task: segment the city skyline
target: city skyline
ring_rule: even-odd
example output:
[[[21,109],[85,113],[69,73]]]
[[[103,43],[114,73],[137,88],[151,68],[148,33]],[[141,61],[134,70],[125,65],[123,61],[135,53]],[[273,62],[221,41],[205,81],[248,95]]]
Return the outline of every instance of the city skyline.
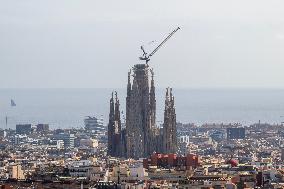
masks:
[[[124,0],[120,1],[78,0],[19,1],[15,0],[5,1],[0,0],[0,177],[0,189],[67,189],[104,189],[223,189],[284,188],[284,73],[284,19],[284,0],[267,1],[263,0],[182,0],[176,1],[164,0],[146,1]]]

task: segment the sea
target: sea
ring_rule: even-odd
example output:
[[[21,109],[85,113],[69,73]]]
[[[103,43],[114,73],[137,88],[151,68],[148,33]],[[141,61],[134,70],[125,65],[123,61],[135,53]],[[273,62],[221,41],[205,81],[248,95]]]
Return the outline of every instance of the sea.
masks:
[[[109,100],[113,89],[0,89],[0,128],[4,129],[11,128],[15,128],[16,124],[35,124],[44,123],[49,124],[51,129],[80,128],[84,126],[84,120],[86,116],[94,116],[103,118],[106,125],[108,121],[109,107]],[[284,93],[284,89],[173,89],[173,93],[175,97],[176,114],[178,122],[187,123],[193,123],[200,125],[207,123],[240,123],[245,126],[259,122],[263,123],[280,124],[284,121]],[[157,124],[161,124],[163,120],[165,93],[165,89],[156,89],[157,111]],[[122,122],[125,118],[125,107],[126,89],[115,89],[117,91],[121,106],[122,116]],[[11,98],[16,104],[16,106],[11,106]],[[6,116],[7,118],[7,126],[6,123]]]

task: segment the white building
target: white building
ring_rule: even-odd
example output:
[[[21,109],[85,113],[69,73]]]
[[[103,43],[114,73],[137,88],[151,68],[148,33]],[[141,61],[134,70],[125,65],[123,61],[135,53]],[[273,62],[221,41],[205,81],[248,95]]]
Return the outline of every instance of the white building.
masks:
[[[78,161],[74,161],[70,162],[69,166],[68,167],[71,177],[77,177],[75,178],[82,177],[87,177],[85,178],[90,179],[92,171],[94,166],[92,164],[90,160],[82,160]]]

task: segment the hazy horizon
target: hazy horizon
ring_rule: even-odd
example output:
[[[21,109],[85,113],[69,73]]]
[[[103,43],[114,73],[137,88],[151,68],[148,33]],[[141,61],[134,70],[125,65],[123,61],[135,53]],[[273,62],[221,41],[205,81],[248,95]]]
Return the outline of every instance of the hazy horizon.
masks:
[[[119,89],[15,89],[11,90],[7,89],[0,89],[0,128],[5,128],[5,116],[9,117],[8,126],[13,129],[16,124],[30,123],[34,124],[43,123],[48,123],[53,128],[69,128],[79,126],[83,126],[83,119],[87,116],[102,116],[107,124],[109,112],[109,101],[112,90],[117,90],[120,103],[120,109],[125,113],[126,101],[126,88]],[[185,90],[173,89],[173,94],[175,97],[175,104],[177,121],[185,123],[195,123],[199,125],[206,123],[240,123],[244,125],[249,125],[259,121],[274,124],[283,122],[284,108],[284,90],[255,90],[251,89],[243,90],[211,90],[207,89],[199,90]],[[156,88],[156,102],[157,106],[156,113],[157,124],[163,121],[165,102],[165,89]],[[12,98],[17,105],[11,108],[10,102]]]

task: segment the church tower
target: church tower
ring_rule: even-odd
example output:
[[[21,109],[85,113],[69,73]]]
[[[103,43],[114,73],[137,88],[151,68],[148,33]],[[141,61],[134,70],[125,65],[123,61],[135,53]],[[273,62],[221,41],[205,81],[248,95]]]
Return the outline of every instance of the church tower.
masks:
[[[112,94],[110,101],[110,111],[109,115],[108,132],[108,155],[116,157],[117,157],[124,155],[120,152],[122,151],[121,146],[122,146],[121,141],[121,127],[120,110],[119,106],[120,106],[119,100],[117,94],[117,92],[115,92],[115,98],[114,100],[113,93]]]
[[[166,92],[165,106],[164,115],[163,134],[162,139],[163,137],[163,149],[163,153],[176,153],[177,151],[177,139],[176,132],[177,134],[176,123],[176,115],[175,111],[174,98],[172,94],[172,89],[167,87]]]
[[[108,132],[108,155],[112,155],[111,156],[114,154],[113,151],[114,148],[113,143],[114,127],[114,105],[113,92],[112,95],[110,99],[110,111],[109,115]]]
[[[108,130],[108,154],[111,156],[132,158],[136,159],[150,156],[153,152],[166,153],[177,153],[176,119],[174,99],[171,88],[167,88],[165,104],[163,129],[156,126],[156,97],[155,93],[154,70],[149,68],[148,64],[136,64],[128,73],[127,93],[126,100],[126,113],[125,128],[122,129],[120,115],[120,102],[115,91],[115,98],[113,93],[110,100],[110,108]]]
[[[153,70],[151,70],[152,76],[151,83],[151,87],[149,81],[149,68],[148,64],[136,64],[133,68],[133,80],[131,85],[130,72],[128,74],[127,97],[126,98],[126,120],[127,150],[127,157],[132,158],[138,158],[145,157],[152,153],[153,147],[153,135],[155,126],[156,106],[155,91],[153,75]]]

